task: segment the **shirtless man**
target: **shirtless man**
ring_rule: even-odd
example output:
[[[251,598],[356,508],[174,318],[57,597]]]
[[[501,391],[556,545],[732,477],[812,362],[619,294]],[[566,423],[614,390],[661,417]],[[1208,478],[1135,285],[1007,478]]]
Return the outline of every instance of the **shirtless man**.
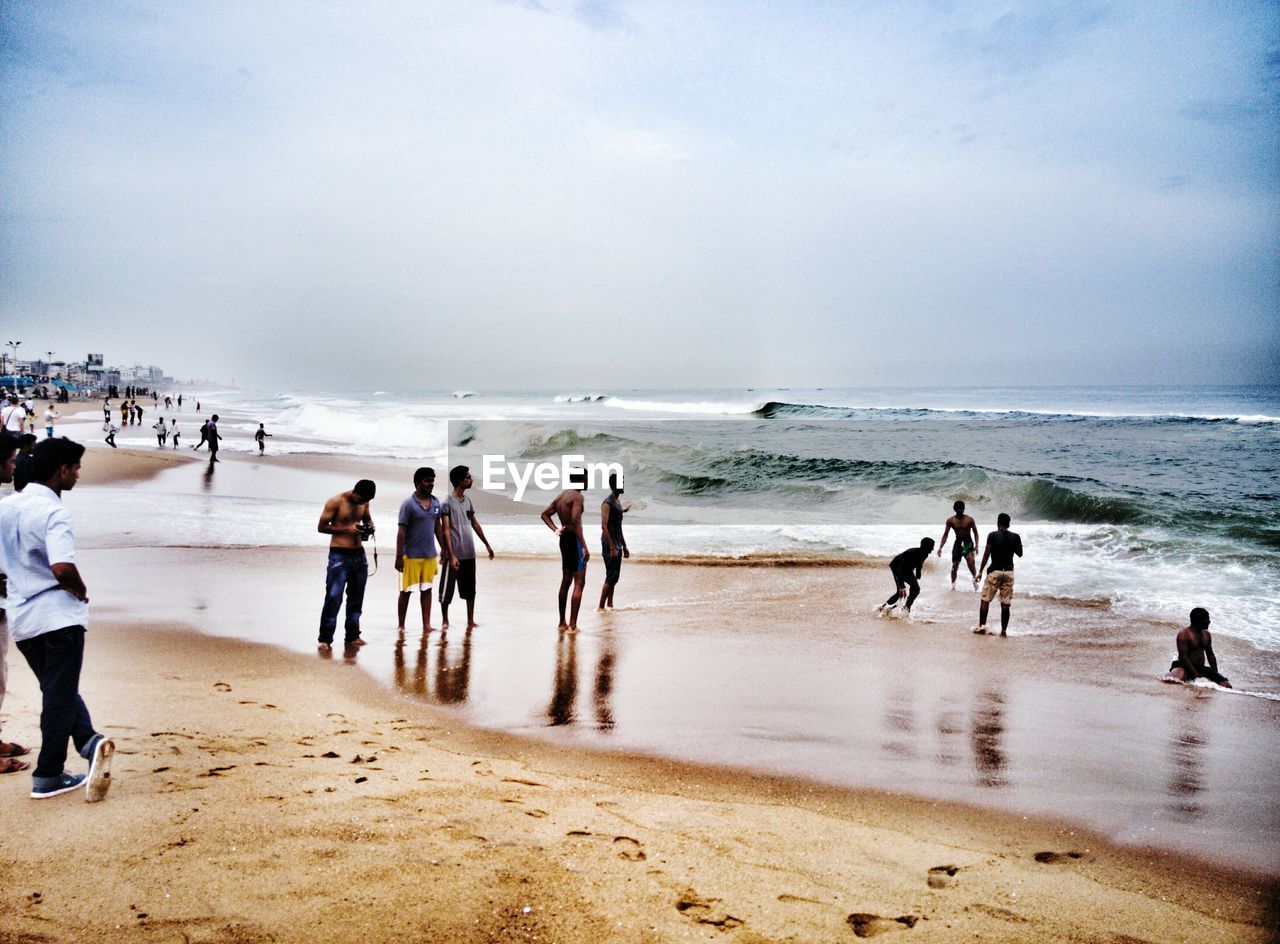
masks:
[[[1166,677],[1174,681],[1190,682],[1199,677],[1205,678],[1224,688],[1231,688],[1229,680],[1218,672],[1217,661],[1212,646],[1212,638],[1209,631],[1210,615],[1206,609],[1198,607],[1190,612],[1190,625],[1179,632],[1176,638],[1178,657],[1174,660]]]
[[[376,495],[376,483],[363,478],[350,490],[334,496],[326,502],[318,523],[318,532],[330,535],[325,598],[319,628],[319,650],[326,652],[331,650],[344,589],[346,594],[345,643],[349,646],[363,645],[359,625],[368,573],[367,561],[362,544],[375,532],[368,505]]]
[[[550,529],[558,534],[562,563],[562,578],[558,595],[559,617],[559,628],[576,632],[578,615],[585,583],[586,567],[590,557],[583,530],[582,518],[584,507],[583,489],[586,485],[584,472],[576,472],[570,479],[570,488],[561,492],[541,514],[541,519]],[[569,588],[572,583],[573,590],[570,618],[566,624],[565,614]],[[560,527],[553,522],[553,515],[560,519]]]
[[[961,558],[966,561],[972,577],[975,591],[979,586],[975,558],[976,546],[979,539],[979,533],[974,519],[965,513],[965,502],[958,500],[953,505],[954,514],[946,520],[942,537],[936,555],[941,557],[950,533],[954,531],[956,539],[952,551],[951,586],[954,591]]]

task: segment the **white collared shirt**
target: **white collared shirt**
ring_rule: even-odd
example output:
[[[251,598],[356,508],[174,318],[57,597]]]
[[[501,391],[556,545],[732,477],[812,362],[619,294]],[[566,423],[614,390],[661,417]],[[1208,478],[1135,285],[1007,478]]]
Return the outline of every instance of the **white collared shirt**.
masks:
[[[51,569],[52,563],[75,563],[74,536],[71,517],[58,495],[45,485],[32,482],[22,491],[0,502],[0,558],[8,577],[7,609],[11,636],[15,643],[73,625],[88,626],[88,605],[60,586]]]

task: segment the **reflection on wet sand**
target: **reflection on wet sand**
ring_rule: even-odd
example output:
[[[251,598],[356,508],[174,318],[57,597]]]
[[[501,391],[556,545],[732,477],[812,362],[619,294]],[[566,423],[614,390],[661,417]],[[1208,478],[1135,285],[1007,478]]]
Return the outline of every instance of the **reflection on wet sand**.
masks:
[[[1199,819],[1205,810],[1199,798],[1204,791],[1204,755],[1208,745],[1207,729],[1199,717],[1202,706],[1199,698],[1181,704],[1173,715],[1168,755],[1171,768],[1166,793],[1170,801],[1169,808],[1180,819],[1191,821]]]
[[[939,743],[936,759],[945,766],[954,766],[962,760],[962,739],[964,732],[964,720],[963,715],[954,696],[946,696],[935,722],[935,728]]]
[[[575,719],[575,704],[577,692],[577,679],[576,656],[577,633],[561,629],[557,638],[554,680],[552,697],[547,710],[548,724],[552,726],[572,724]]]
[[[989,685],[979,693],[973,715],[970,737],[978,783],[982,787],[997,788],[1007,786],[1008,782],[1005,777],[1008,761],[1002,745],[1005,729],[1004,715],[1005,709],[1003,691]]]
[[[597,729],[604,732],[612,731],[615,723],[611,700],[614,684],[614,675],[617,658],[616,638],[613,629],[605,629],[601,637],[599,654],[597,662],[593,702]]]
[[[549,727],[576,724],[576,703],[578,683],[577,656],[578,633],[560,631],[556,643],[555,669],[552,696],[546,712]],[[615,721],[612,703],[617,657],[617,643],[614,631],[606,629],[601,635],[592,691],[592,704],[596,730],[607,733],[614,729]]]
[[[887,693],[885,706],[884,727],[889,737],[881,746],[885,752],[900,758],[915,759],[918,754],[912,742],[917,728],[915,713],[912,703],[913,693],[903,688],[893,688]]]
[[[395,644],[393,662],[393,679],[397,689],[418,697],[444,704],[461,704],[467,700],[471,673],[472,633],[468,627],[457,646],[451,645],[448,633],[444,631],[439,632],[435,646],[431,646],[432,633],[424,632],[419,638],[411,677],[405,653],[406,642],[404,629],[399,631]],[[431,667],[433,649],[435,662],[433,673]],[[430,674],[433,684],[427,683]]]

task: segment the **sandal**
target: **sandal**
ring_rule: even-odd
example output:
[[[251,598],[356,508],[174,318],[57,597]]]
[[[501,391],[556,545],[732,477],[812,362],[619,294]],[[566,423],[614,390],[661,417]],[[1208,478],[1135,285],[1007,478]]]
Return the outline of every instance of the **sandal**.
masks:
[[[4,774],[18,772],[29,768],[29,763],[10,757],[0,758],[0,774]]]
[[[0,758],[9,758],[22,756],[29,753],[29,749],[17,743],[10,743],[0,742]]]

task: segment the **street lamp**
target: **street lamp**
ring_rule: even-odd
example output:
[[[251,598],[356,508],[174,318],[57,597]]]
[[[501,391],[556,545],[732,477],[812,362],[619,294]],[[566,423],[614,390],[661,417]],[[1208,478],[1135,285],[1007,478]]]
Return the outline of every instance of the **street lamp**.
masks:
[[[18,349],[22,342],[20,341],[11,341],[13,340],[7,342],[7,346],[12,350],[12,357],[15,362],[14,369],[16,373],[17,359]]]

